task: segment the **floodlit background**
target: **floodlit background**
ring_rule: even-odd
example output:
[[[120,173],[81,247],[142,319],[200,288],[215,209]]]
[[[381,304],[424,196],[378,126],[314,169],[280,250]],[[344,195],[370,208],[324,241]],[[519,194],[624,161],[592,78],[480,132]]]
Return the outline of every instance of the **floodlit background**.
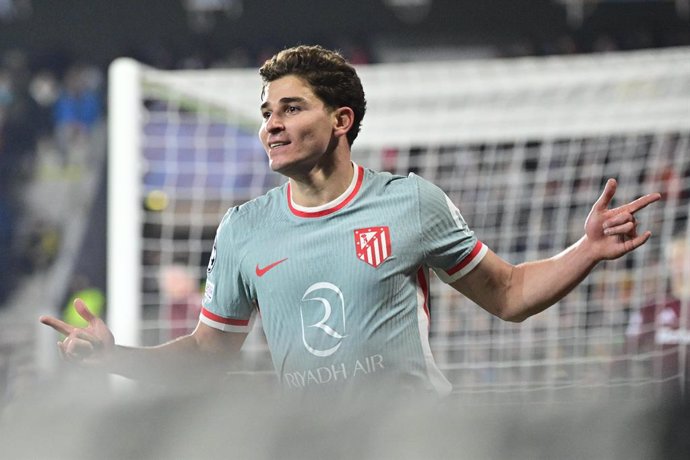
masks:
[[[345,407],[338,416],[307,405],[299,409],[253,397],[239,403],[225,394],[163,394],[145,391],[136,397],[106,397],[109,381],[64,368],[56,358],[55,337],[36,322],[39,314],[74,315],[64,308],[77,293],[101,315],[106,312],[106,171],[108,66],[123,55],[158,69],[255,69],[283,46],[316,43],[339,50],[354,64],[479,61],[497,58],[586,55],[620,51],[690,46],[690,1],[560,0],[357,0],[337,2],[306,0],[116,0],[0,0],[0,390],[1,452],[13,445],[7,458],[126,458],[182,458],[226,456],[223,433],[232,430],[238,458],[322,458],[331,451],[336,457],[389,458],[570,458],[670,458],[675,449],[687,448],[688,412],[651,398],[628,405],[544,405],[472,408],[479,422],[469,413],[430,405],[379,408],[364,431],[361,412]],[[197,300],[194,268],[173,264],[156,276],[157,288],[180,300],[179,331],[172,329],[152,340],[169,338],[181,332],[195,314],[184,306]],[[165,208],[167,196],[147,194],[146,209]],[[73,441],[87,431],[93,434],[80,450]],[[77,92],[84,96],[77,107],[65,95]],[[58,432],[54,445],[45,443],[43,435]],[[357,446],[354,451],[343,450],[343,445]],[[676,150],[687,159],[689,150]],[[136,417],[141,425],[129,424]]]

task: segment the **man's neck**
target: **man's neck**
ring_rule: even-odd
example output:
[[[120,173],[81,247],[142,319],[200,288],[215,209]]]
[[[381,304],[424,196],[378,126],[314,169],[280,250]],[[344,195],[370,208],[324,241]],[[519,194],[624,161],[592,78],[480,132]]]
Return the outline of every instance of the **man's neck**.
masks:
[[[335,159],[326,166],[321,165],[317,165],[305,174],[298,177],[290,177],[291,191],[292,200],[296,205],[307,207],[316,207],[331,202],[340,196],[347,190],[351,183],[354,175],[354,167],[348,155],[346,158]]]

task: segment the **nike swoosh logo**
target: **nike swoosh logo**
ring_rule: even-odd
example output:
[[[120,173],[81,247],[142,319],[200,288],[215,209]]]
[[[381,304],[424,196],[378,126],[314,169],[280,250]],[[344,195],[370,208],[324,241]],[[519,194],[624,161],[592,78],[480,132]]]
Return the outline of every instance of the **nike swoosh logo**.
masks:
[[[287,258],[282,259],[271,264],[264,267],[259,267],[258,263],[255,270],[257,277],[261,277],[267,273],[269,271],[278,265],[287,260]]]

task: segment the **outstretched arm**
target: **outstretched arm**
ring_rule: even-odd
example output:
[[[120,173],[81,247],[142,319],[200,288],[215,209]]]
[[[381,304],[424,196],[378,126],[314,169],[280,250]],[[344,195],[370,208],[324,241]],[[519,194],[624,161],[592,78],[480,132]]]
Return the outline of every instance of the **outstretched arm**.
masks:
[[[556,256],[546,259],[514,266],[490,251],[474,270],[451,285],[488,311],[506,320],[521,321],[549,307],[561,299],[583,280],[599,261],[618,258],[632,251],[646,242],[652,234],[648,231],[638,235],[635,213],[661,198],[658,193],[649,194],[616,208],[608,209],[618,185],[614,179],[609,179],[602,194],[590,211],[585,224],[585,235],[577,242]]]
[[[67,361],[121,375],[130,378],[154,383],[182,385],[189,384],[210,383],[221,378],[238,355],[247,334],[243,333],[226,333],[210,327],[200,322],[192,333],[167,343],[153,347],[126,347],[116,345],[112,334],[102,319],[93,315],[81,299],[77,299],[74,304],[76,311],[89,323],[83,328],[75,327],[51,316],[42,316],[39,320],[64,335],[64,339],[57,344],[62,357]]]

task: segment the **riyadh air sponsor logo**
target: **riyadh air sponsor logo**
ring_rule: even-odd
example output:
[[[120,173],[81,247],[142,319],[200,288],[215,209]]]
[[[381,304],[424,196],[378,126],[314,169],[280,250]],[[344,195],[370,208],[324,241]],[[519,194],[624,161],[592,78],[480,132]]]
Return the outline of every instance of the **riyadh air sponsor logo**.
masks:
[[[356,380],[381,372],[386,368],[383,355],[379,354],[368,356],[350,361],[340,362],[324,366],[299,371],[287,372],[282,375],[282,381],[287,388],[294,389],[304,388],[308,386],[330,384],[341,382],[351,379]]]
[[[328,357],[337,351],[346,335],[345,312],[345,302],[341,290],[336,286],[327,282],[318,282],[309,287],[304,293],[300,310],[300,314],[302,326],[302,341],[308,352],[317,357]],[[320,318],[315,323],[310,321],[314,318]],[[331,301],[336,301],[335,311]]]
[[[303,344],[309,353],[319,358],[334,356],[321,365],[316,365],[310,368],[285,372],[281,375],[281,381],[288,389],[297,389],[315,385],[332,384],[352,379],[357,379],[379,373],[386,368],[385,357],[380,354],[373,354],[366,356],[352,357],[334,361],[338,355],[334,355],[341,347],[343,340],[347,339],[345,317],[345,300],[342,291],[332,283],[326,282],[316,282],[305,291],[300,308],[300,314],[302,325],[302,338]],[[320,363],[324,361],[314,361]]]
[[[389,227],[385,226],[378,226],[358,229],[354,230],[354,234],[356,254],[359,259],[376,268],[384,262],[391,254],[391,243]]]

